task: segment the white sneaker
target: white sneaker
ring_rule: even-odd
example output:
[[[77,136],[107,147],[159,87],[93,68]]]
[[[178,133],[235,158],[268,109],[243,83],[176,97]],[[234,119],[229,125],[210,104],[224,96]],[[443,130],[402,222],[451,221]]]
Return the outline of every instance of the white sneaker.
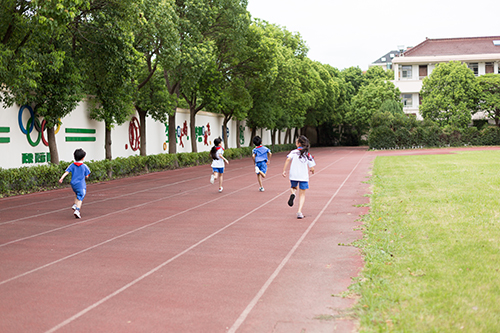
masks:
[[[220,187],[219,189],[219,193],[221,193],[223,191],[223,187]]]
[[[214,175],[212,174],[210,178],[210,183],[213,184],[214,182]]]
[[[76,204],[75,203],[72,207],[73,210],[76,210],[77,208]]]
[[[81,215],[79,210],[75,210],[74,213],[75,218],[81,218]]]
[[[259,189],[260,192],[264,192],[266,190],[262,187],[260,188]]]
[[[260,170],[259,167],[255,166],[255,170],[256,174],[260,174]]]

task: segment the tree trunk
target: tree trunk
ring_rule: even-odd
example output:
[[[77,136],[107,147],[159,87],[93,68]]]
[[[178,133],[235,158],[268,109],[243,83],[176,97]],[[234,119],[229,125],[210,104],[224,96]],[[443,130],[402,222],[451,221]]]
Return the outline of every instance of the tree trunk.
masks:
[[[299,136],[299,128],[296,127],[295,130],[293,138],[294,143],[295,141]]]
[[[50,156],[50,162],[53,164],[58,165],[59,163],[59,158],[58,154],[57,145],[55,138],[55,132],[54,127],[47,127],[47,132],[49,148]]]
[[[291,143],[291,129],[289,128],[286,129],[285,138],[285,142],[283,143],[287,144]]]
[[[235,134],[237,135],[236,140],[237,148],[241,148],[240,135],[241,137],[240,125],[241,121],[237,119],[236,122],[237,133]]]
[[[112,154],[111,147],[112,143],[111,136],[111,126],[106,120],[105,122],[105,159],[108,160],[112,160]]]
[[[278,130],[278,144],[281,145],[281,130]]]
[[[249,147],[252,147],[253,145],[253,139],[256,135],[256,128],[252,128],[251,133],[251,137],[249,141],[250,141],[249,143]]]
[[[176,147],[177,147],[176,140],[176,113],[172,114],[174,115],[169,115],[168,122],[169,125],[168,130],[168,138],[169,144],[168,142],[169,150],[169,154],[174,154],[177,152]]]
[[[140,126],[140,156],[147,156],[146,149],[146,143],[147,145],[146,138],[146,116],[147,112],[143,111],[136,107],[137,110],[139,114]]]
[[[223,126],[223,132],[224,148],[227,149],[229,148],[229,145],[227,131],[227,124],[231,118],[226,116],[224,117]]]
[[[197,152],[196,132],[196,125],[195,121],[196,113],[195,106],[190,104],[189,106],[190,108],[190,130],[191,140],[192,152]]]
[[[271,131],[271,138],[272,146],[272,150],[274,150],[275,143],[276,139],[276,131],[278,130],[274,129],[272,130]]]

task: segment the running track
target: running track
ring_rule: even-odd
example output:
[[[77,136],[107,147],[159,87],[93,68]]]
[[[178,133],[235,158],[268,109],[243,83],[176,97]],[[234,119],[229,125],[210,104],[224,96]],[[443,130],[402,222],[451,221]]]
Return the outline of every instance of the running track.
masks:
[[[73,194],[70,188],[41,193],[0,199],[0,332],[352,332],[356,324],[344,314],[355,300],[331,296],[345,291],[364,264],[358,249],[346,245],[363,236],[357,229],[359,215],[366,213],[369,171],[375,156],[396,152],[375,153],[359,148],[319,148],[311,150],[317,162],[315,175],[311,177],[304,208],[305,220],[296,220],[296,207],[288,208],[289,182],[281,176],[286,153],[274,154],[264,184],[266,192],[259,192],[251,158],[231,161],[224,175],[224,193],[217,193],[218,186],[209,184],[210,166],[202,166],[161,172],[130,178],[89,185],[80,220],[74,219],[71,209]]]

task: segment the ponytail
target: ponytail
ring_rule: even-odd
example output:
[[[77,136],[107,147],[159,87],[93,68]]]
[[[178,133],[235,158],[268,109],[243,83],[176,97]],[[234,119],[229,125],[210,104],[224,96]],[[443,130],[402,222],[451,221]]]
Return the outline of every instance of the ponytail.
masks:
[[[303,158],[305,157],[310,160],[309,153],[310,144],[308,139],[306,136],[302,135],[297,139],[300,144],[302,148],[301,150],[300,148],[300,154],[299,158]]]
[[[214,139],[214,145],[211,149],[210,152],[210,156],[213,160],[217,160],[218,159],[217,152],[217,148],[222,141],[222,139],[221,138],[218,138]]]

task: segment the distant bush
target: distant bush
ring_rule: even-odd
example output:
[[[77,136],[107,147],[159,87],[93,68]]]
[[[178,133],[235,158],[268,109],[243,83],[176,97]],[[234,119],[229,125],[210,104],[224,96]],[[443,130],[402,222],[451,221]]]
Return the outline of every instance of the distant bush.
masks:
[[[389,112],[377,112],[372,116],[368,138],[368,142],[370,149],[405,149],[417,147],[441,147],[450,146],[455,147],[467,145],[500,145],[500,128],[492,126],[485,126],[481,123],[481,130],[476,127],[471,127],[463,129],[451,126],[440,128],[438,124],[430,120],[417,121],[415,116],[411,115],[397,114],[393,114]]]
[[[119,178],[137,175],[145,173],[193,166],[210,164],[212,161],[208,152],[192,153],[163,154],[144,156],[132,156],[124,158],[120,157],[113,160],[85,161],[91,170],[90,183],[99,182]],[[71,162],[66,162],[62,161],[59,165],[44,165],[7,169],[0,168],[0,197],[22,194],[39,191],[44,191],[59,188],[58,181]],[[241,158],[251,156],[253,148],[248,147],[226,149],[224,155],[228,160]],[[276,145],[272,148],[272,152],[286,151],[294,149],[296,145],[290,144],[285,145]],[[68,185],[72,176],[67,176],[62,183]]]

